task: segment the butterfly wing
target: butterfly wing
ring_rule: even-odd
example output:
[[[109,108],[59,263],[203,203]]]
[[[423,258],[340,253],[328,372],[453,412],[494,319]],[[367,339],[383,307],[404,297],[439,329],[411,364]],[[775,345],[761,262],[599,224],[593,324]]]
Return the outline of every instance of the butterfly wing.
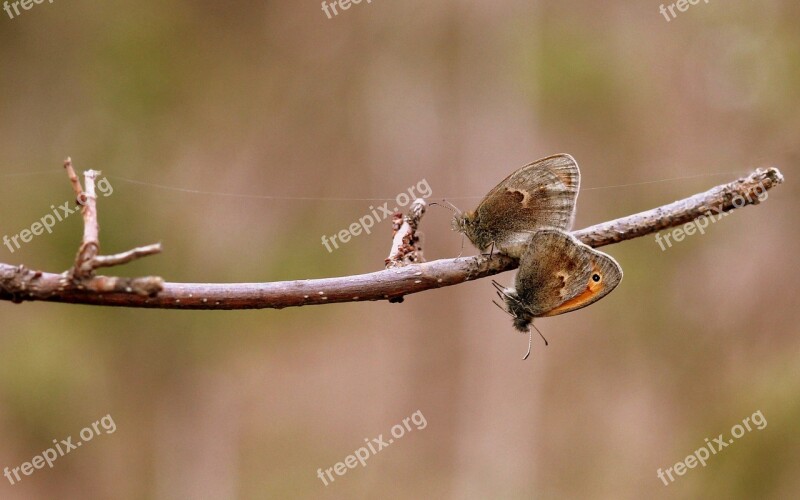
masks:
[[[568,233],[557,229],[545,229],[535,233],[521,259],[516,281],[516,289],[519,299],[526,304],[534,317],[554,316],[585,307],[599,300],[612,291],[622,280],[622,269],[613,258],[584,244]]]
[[[477,222],[486,235],[485,239],[493,242],[502,249],[508,247],[524,245],[535,230],[545,227],[569,230],[573,222],[580,181],[580,172],[577,164],[571,156],[566,154],[559,154],[536,161],[519,169],[511,174],[490,191],[475,211]]]

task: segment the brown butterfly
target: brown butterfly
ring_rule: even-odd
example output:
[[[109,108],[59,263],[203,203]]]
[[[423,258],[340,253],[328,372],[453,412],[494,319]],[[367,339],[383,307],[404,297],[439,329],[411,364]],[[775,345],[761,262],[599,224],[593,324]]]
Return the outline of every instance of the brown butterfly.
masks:
[[[492,282],[506,306],[505,310],[513,317],[514,327],[519,331],[529,333],[529,348],[524,360],[529,356],[531,344],[530,327],[534,318],[554,316],[583,308],[601,299],[613,290],[622,281],[623,273],[621,267],[611,256],[591,248],[570,234],[558,229],[546,228],[533,234],[520,260],[514,288],[503,288],[497,281]]]
[[[453,220],[453,229],[466,235],[483,252],[491,247],[515,259],[521,257],[533,232],[545,226],[569,231],[573,222],[580,181],[580,172],[576,162],[569,154],[558,154],[536,161],[513,172],[488,193],[474,211],[456,214]]]

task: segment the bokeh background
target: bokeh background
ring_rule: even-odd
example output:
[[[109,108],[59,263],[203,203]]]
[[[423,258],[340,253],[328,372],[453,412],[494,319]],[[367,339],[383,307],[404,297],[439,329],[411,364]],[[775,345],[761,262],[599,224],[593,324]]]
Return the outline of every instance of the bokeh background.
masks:
[[[330,254],[320,242],[369,213],[369,207],[426,179],[434,194],[468,210],[497,182],[524,163],[561,151],[576,157],[583,173],[576,223],[577,228],[674,201],[765,166],[779,166],[787,180],[761,206],[745,208],[663,252],[651,236],[603,248],[621,263],[626,277],[615,292],[586,310],[537,322],[551,346],[536,341],[531,359],[521,362],[527,341],[494,304],[488,279],[411,296],[403,304],[357,303],[276,311],[214,312],[139,310],[39,303],[0,304],[0,468],[15,466],[109,414],[117,427],[13,486],[0,476],[0,498],[642,498],[796,498],[800,490],[800,371],[797,167],[800,157],[800,6],[791,0],[700,2],[667,23],[656,2],[372,0],[327,18],[318,1],[264,2],[57,0],[36,5],[12,19],[0,10],[0,235],[14,235],[73,196],[60,164],[69,154],[79,169],[101,169],[115,190],[99,202],[102,248],[109,253],[161,240],[165,253],[115,270],[124,275],[160,275],[169,281],[204,282],[270,281],[356,274],[381,269],[390,244],[391,223],[385,221]],[[70,267],[83,227],[75,215],[13,253],[0,246],[0,261],[56,272]],[[666,487],[655,471],[669,467],[758,410],[768,422]],[[428,422],[327,486],[316,475],[418,410]],[[458,255],[462,238],[450,231],[450,212],[432,209],[423,220],[425,256],[430,260]]]

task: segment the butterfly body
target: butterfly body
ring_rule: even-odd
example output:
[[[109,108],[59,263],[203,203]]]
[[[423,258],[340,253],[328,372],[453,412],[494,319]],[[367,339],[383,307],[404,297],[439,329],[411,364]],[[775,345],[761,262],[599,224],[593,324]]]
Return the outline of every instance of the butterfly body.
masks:
[[[515,171],[489,192],[474,211],[456,215],[453,221],[453,229],[463,233],[483,252],[493,246],[501,253],[517,258],[521,257],[532,234],[543,226],[566,230],[570,229],[573,221],[580,180],[579,166],[569,154],[559,154],[536,161]]]

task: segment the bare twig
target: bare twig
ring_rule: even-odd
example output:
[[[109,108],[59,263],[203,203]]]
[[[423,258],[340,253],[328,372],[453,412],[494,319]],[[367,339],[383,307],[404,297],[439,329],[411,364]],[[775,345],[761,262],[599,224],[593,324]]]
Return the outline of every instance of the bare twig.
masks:
[[[90,291],[96,293],[133,293],[144,296],[151,296],[162,290],[163,280],[157,277],[131,278],[109,277],[95,277],[95,270],[101,267],[109,267],[126,263],[142,257],[155,254],[161,251],[160,243],[109,256],[99,256],[100,247],[99,240],[99,227],[96,202],[95,179],[100,175],[100,171],[90,170],[84,172],[85,192],[83,189],[73,167],[70,157],[63,163],[79,204],[83,207],[81,211],[84,223],[84,231],[82,241],[76,256],[73,268],[64,274],[61,279],[60,292],[66,293],[70,290]]]
[[[162,249],[160,244],[152,244],[145,246],[132,249],[128,251],[113,255],[107,256],[98,256],[93,259],[93,266],[95,269],[103,267],[111,267],[125,264],[146,256],[153,255],[160,253]]]
[[[99,252],[99,229],[97,217],[95,185],[94,181],[99,172],[92,170],[87,170],[84,175],[87,190],[79,194],[79,198],[83,195],[82,213],[84,224],[84,231],[82,241],[77,254],[71,276],[74,281],[81,281],[92,277],[94,270],[93,261]],[[68,158],[68,170],[73,187],[81,188],[76,176],[73,181],[74,172],[71,163]]]
[[[457,284],[514,269],[518,262],[500,254],[488,259],[482,256],[440,260],[347,277],[265,283],[218,284],[186,283],[163,283],[163,289],[155,295],[115,292],[99,293],[91,288],[99,288],[103,280],[113,280],[118,278],[95,277],[84,282],[82,287],[64,287],[63,275],[40,272],[0,263],[0,299],[19,302],[33,300],[115,306],[181,309],[235,309],[280,308],[305,305],[374,300],[397,300],[406,295]],[[757,204],[766,191],[783,182],[783,177],[777,169],[759,169],[746,177],[668,205],[583,229],[574,233],[579,239],[595,248],[654,233],[662,229],[674,227],[715,212],[725,212],[750,204]],[[142,283],[127,283],[134,292],[133,285]]]
[[[76,200],[78,204],[83,205],[85,202],[85,196],[78,177],[73,167],[71,158],[69,156],[64,162],[64,167],[67,172],[67,174],[74,192],[76,196]]]

